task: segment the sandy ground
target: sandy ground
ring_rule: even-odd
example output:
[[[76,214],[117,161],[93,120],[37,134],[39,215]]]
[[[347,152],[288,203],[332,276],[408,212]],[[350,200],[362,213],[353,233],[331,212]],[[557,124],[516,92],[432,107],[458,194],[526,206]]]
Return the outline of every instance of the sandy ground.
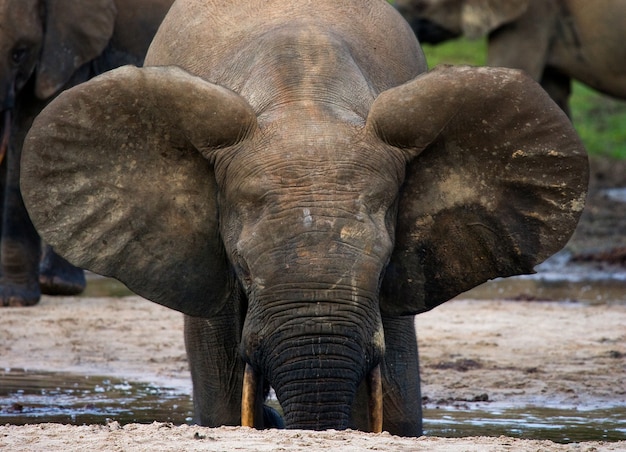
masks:
[[[485,404],[515,406],[538,403],[563,407],[588,408],[626,405],[626,289],[625,296],[610,303],[557,302],[456,299],[417,317],[423,393],[426,406]],[[0,367],[113,376],[191,391],[183,343],[182,315],[135,296],[121,298],[101,297],[44,297],[38,306],[30,308],[3,308],[0,312]],[[193,426],[176,426],[166,423],[120,425],[114,422],[105,425],[72,426],[59,424],[11,425],[0,426],[0,449],[16,451],[46,450],[213,451],[325,450],[454,451],[626,451],[626,442],[561,444],[504,437],[438,438],[400,438],[385,434],[375,435],[349,431],[344,432],[258,431],[242,428],[209,429]],[[591,266],[602,267],[607,263],[597,256],[610,256],[612,265],[625,266],[621,249],[625,242],[626,204],[602,195],[596,188],[626,186],[624,167],[605,163],[594,167],[594,186],[585,215],[570,247]]]
[[[393,436],[386,433],[376,435],[349,431],[308,432],[304,431],[256,431],[248,428],[226,427],[214,429],[154,423],[150,425],[140,424],[129,424],[122,427],[115,422],[104,426],[74,426],[49,424],[41,424],[25,427],[3,427],[0,433],[0,446],[7,446],[7,450],[18,451],[47,450],[80,451],[90,450],[109,451],[271,451],[333,451],[352,452],[373,450],[419,452],[500,452],[504,451],[527,452],[556,452],[561,451],[594,452],[625,451],[625,443],[580,443],[573,445],[556,444],[549,441],[522,440],[505,437],[471,437],[455,439],[423,437],[417,438],[405,438]]]

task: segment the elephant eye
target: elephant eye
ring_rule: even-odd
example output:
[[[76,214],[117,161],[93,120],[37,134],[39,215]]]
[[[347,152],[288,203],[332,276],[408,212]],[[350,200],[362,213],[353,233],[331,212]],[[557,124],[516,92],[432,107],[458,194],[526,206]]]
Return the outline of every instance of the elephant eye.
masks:
[[[19,65],[21,64],[28,58],[29,54],[29,48],[26,46],[22,45],[17,47],[12,50],[11,57],[12,61],[15,65]]]

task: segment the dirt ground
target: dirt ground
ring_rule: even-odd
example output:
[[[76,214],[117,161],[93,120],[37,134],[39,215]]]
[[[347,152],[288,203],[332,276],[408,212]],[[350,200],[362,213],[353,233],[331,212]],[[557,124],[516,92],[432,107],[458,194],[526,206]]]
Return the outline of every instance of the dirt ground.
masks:
[[[456,299],[417,317],[423,394],[426,406],[485,403],[510,406],[536,403],[579,408],[626,406],[626,289],[624,297],[611,303],[599,303]],[[121,298],[101,297],[44,297],[38,306],[31,308],[3,308],[0,312],[0,367],[117,376],[136,381],[146,381],[187,391],[191,389],[183,346],[182,315],[135,296]],[[454,451],[626,451],[626,442],[591,442],[566,444],[501,437],[435,438],[399,438],[385,433],[378,435],[351,432],[256,431],[244,428],[225,428],[213,429],[165,423],[119,425],[113,421],[106,425],[73,426],[60,424],[0,425],[0,448],[15,451],[46,450],[129,450],[136,451],[195,450],[216,451],[325,450]],[[592,161],[592,190],[581,223],[568,247],[579,262],[592,268],[626,272],[626,202],[618,201],[604,189],[626,186],[626,162]]]

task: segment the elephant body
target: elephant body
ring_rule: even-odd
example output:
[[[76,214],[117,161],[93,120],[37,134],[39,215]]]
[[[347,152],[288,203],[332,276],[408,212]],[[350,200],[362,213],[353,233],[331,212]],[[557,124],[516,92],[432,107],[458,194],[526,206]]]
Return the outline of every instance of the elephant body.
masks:
[[[561,248],[571,235],[585,200],[587,169],[586,155],[568,119],[535,82],[517,71],[502,69],[444,68],[427,73],[424,58],[410,27],[385,0],[253,1],[243,3],[191,0],[176,0],[150,46],[143,68],[121,67],[63,93],[38,116],[25,142],[21,188],[36,228],[70,262],[119,279],[138,294],[185,314],[185,341],[192,375],[196,421],[204,425],[279,426],[273,412],[261,404],[268,386],[274,387],[288,428],[326,429],[354,427],[414,436],[422,434],[418,355],[413,317],[492,277],[532,272],[533,266]]]
[[[523,69],[542,85],[565,111],[569,112],[568,101],[571,80],[575,79],[605,94],[621,99],[626,99],[626,49],[623,45],[626,35],[624,20],[626,16],[626,3],[620,0],[600,0],[592,2],[580,0],[396,0],[395,5],[413,27],[421,43],[437,43],[441,40],[465,35],[472,38],[488,36],[487,65]]]
[[[23,140],[35,117],[56,94],[113,68],[128,64],[140,65],[155,33],[173,0],[134,0],[130,1],[94,0],[78,2],[63,0],[1,0],[0,5],[0,53],[3,57],[0,66],[0,102],[2,106],[4,142],[0,172],[0,205],[2,218],[0,229],[0,306],[24,306],[36,304],[42,291],[49,294],[77,294],[86,286],[83,270],[72,265],[56,254],[50,246],[43,247],[24,206],[19,186],[20,163]]]

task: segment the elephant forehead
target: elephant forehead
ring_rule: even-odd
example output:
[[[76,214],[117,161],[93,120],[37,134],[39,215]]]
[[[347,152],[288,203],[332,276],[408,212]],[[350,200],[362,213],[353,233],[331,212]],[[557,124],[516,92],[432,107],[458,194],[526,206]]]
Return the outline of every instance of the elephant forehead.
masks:
[[[219,185],[230,194],[241,199],[254,199],[271,195],[287,195],[295,198],[299,194],[314,194],[317,199],[342,201],[347,196],[351,199],[359,200],[373,196],[384,197],[390,202],[396,196],[404,176],[404,163],[395,149],[382,144],[372,145],[363,142],[355,137],[344,136],[337,138],[318,136],[313,139],[297,138],[293,136],[290,141],[278,140],[273,143],[271,139],[259,140],[256,146],[243,146],[231,156],[216,160],[216,172]]]
[[[266,43],[262,38],[270,33],[280,33],[287,24],[304,29],[313,27],[344,42],[351,52],[358,66],[364,69],[370,85],[378,92],[408,81],[427,68],[418,43],[409,27],[387,2],[376,0],[320,0],[313,2],[306,0],[288,1],[277,0],[245,2],[245,6],[238,2],[179,0],[173,5],[158,31],[145,60],[145,65],[176,65],[207,80],[228,87],[238,93],[246,79],[250,77],[250,64],[257,60],[256,54],[265,50]],[[266,68],[265,76],[271,75],[275,68],[269,64]],[[394,39],[389,39],[388,30],[394,30]]]
[[[36,42],[42,38],[43,30],[43,25],[39,7],[39,1],[35,0],[0,0],[0,27],[2,30],[2,38],[0,45],[5,46],[14,46],[17,39],[23,39],[27,41],[21,44],[31,44],[28,40]],[[17,34],[11,36],[12,32]]]
[[[256,42],[251,44],[239,53],[245,55],[235,60],[245,59],[248,55],[250,69],[239,92],[260,115],[259,121],[263,121],[263,112],[272,107],[282,110],[286,104],[294,102],[312,101],[314,106],[327,105],[331,108],[342,108],[353,116],[352,120],[363,123],[375,95],[353,55],[349,45],[343,40],[319,26],[296,24],[292,24],[267,33]]]

